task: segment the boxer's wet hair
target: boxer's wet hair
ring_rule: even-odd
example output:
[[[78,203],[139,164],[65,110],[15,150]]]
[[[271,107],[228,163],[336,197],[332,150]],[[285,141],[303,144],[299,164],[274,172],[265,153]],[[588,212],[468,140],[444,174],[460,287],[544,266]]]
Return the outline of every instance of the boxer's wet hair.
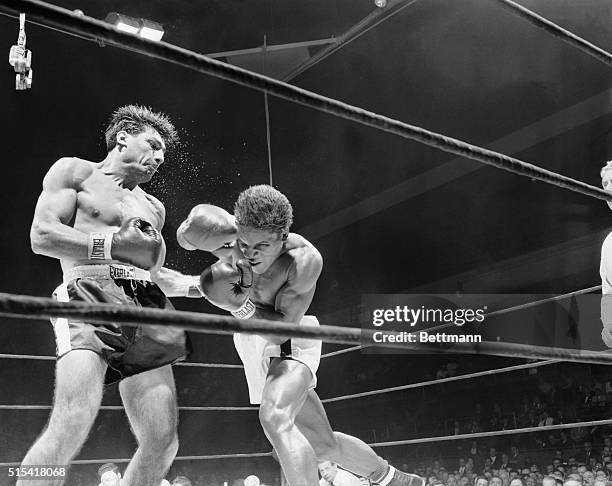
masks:
[[[127,105],[119,108],[111,115],[108,125],[105,131],[105,139],[108,153],[117,145],[116,136],[119,131],[124,131],[132,135],[136,135],[143,132],[148,128],[151,128],[158,132],[166,144],[168,150],[178,141],[178,135],[176,129],[166,114],[158,112],[154,112],[151,108],[137,105]]]
[[[270,231],[274,231],[286,236],[293,221],[293,209],[287,197],[279,191],[268,185],[258,185],[249,187],[239,195],[234,208],[234,214],[238,225],[251,227],[259,230]]]

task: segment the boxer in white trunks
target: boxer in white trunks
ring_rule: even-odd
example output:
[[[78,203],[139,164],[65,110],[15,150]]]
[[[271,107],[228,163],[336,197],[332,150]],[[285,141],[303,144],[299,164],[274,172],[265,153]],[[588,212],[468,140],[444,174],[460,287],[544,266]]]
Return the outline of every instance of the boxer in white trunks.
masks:
[[[203,204],[195,207],[177,231],[177,238],[182,247],[189,250],[202,250],[212,252],[220,259],[201,274],[201,291],[210,302],[241,319],[258,318],[318,327],[317,317],[305,315],[312,301],[323,263],[321,255],[313,245],[300,235],[289,232],[293,217],[291,204],[283,194],[269,185],[252,186],[240,194],[235,205],[233,216],[217,206]],[[332,430],[321,402],[314,390],[321,352],[321,340],[236,334],[233,341],[244,365],[251,403],[260,404],[259,417],[264,430],[274,449],[290,486],[318,486],[317,459],[332,461],[357,474],[384,486],[424,486],[421,477],[396,470],[360,439]]]

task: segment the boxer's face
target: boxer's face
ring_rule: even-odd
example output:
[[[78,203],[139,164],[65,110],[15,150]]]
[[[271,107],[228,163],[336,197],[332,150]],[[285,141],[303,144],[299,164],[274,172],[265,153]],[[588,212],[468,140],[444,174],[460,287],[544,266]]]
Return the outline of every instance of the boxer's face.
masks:
[[[144,131],[133,135],[123,131],[118,132],[117,137],[118,144],[120,147],[120,152],[125,163],[129,165],[131,170],[140,182],[149,182],[164,161],[166,146],[162,138],[158,132],[152,128],[148,128]]]
[[[259,274],[264,274],[272,264],[278,257],[283,249],[284,245],[284,240],[280,232],[260,230],[247,226],[238,226],[237,242],[239,250],[249,262],[254,273]]]

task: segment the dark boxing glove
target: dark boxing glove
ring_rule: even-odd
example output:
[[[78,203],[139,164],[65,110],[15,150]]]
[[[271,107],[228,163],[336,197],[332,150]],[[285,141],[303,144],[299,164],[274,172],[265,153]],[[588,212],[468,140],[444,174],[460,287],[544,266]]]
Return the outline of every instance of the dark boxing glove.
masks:
[[[235,317],[241,319],[247,319],[253,316],[256,310],[255,304],[250,300],[249,296],[253,278],[252,269],[246,260],[239,260],[235,266],[229,263],[223,262],[218,262],[205,269],[201,275],[200,280],[201,289],[203,293],[210,302],[219,307],[230,312]]]
[[[108,260],[113,259],[128,263],[146,270],[155,266],[159,259],[162,247],[162,238],[159,232],[148,222],[140,218],[131,218],[123,223],[117,233],[107,234],[90,233],[88,252],[90,260]]]

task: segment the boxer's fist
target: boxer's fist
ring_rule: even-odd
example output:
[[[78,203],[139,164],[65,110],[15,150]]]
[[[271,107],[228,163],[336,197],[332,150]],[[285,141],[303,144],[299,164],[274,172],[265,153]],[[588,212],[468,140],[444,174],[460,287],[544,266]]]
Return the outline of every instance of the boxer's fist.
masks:
[[[158,261],[162,247],[162,238],[159,232],[148,222],[140,218],[131,218],[123,223],[118,232],[114,233],[112,238],[111,255],[113,259],[129,263],[137,267],[147,270],[155,266]]]
[[[236,317],[245,319],[252,316],[255,311],[255,307],[249,298],[250,287],[252,286],[253,274],[250,266],[246,260],[239,260],[235,266],[225,262],[218,262],[205,269],[200,278],[200,284],[203,293],[209,301],[218,307],[231,312]]]
[[[177,240],[180,246],[187,250],[201,250],[212,252],[226,245],[232,244],[236,238],[237,229],[234,216],[223,209],[214,205],[204,204],[200,204],[193,208],[187,218],[180,226],[177,231]]]

